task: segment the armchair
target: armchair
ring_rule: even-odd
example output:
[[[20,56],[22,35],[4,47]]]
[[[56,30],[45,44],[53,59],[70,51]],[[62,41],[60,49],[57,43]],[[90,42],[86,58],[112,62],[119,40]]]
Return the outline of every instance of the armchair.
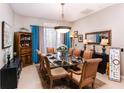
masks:
[[[64,78],[68,76],[68,73],[65,69],[61,67],[50,69],[50,64],[47,57],[45,55],[44,59],[45,58],[46,67],[48,76],[50,80],[50,88],[52,88],[53,82],[54,80]]]
[[[87,51],[85,50],[83,54],[83,56],[82,60],[84,61],[88,59],[92,59],[92,51]],[[84,64],[79,64],[77,67],[80,69],[82,69],[82,65]]]
[[[80,89],[85,86],[88,86],[86,85],[92,84],[92,88],[94,88],[94,84],[96,76],[96,71],[97,73],[98,64],[103,60],[100,58],[96,58],[94,59],[90,59],[84,62],[83,67],[82,65],[82,70],[77,72],[72,70],[70,70],[71,74],[70,73],[69,77],[74,83],[78,85]]]

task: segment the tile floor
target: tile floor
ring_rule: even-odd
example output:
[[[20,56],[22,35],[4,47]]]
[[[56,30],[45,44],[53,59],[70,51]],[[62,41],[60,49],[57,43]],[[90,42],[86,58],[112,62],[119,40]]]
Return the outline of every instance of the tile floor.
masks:
[[[28,66],[22,69],[20,77],[18,84],[18,89],[42,89],[43,88],[41,84],[40,79],[38,75],[38,73],[34,64],[29,66]],[[99,73],[97,73],[97,78],[101,80],[106,83],[106,84],[99,88],[102,89],[124,89],[124,80],[121,81],[121,83],[116,82],[108,80],[107,76],[105,74],[103,75]]]

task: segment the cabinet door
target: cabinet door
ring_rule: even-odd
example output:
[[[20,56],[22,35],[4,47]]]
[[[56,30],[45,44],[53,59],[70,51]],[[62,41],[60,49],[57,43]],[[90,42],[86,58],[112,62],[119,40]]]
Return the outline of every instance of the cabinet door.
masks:
[[[4,89],[10,89],[17,88],[17,69],[15,68],[10,68],[8,69],[3,69],[1,72],[1,88]]]
[[[25,56],[21,56],[22,67],[25,67],[25,62],[26,64],[25,60],[26,62]]]
[[[31,55],[27,55],[27,64],[31,64],[32,63],[31,59]]]
[[[24,67],[32,64],[31,55],[23,55],[25,56],[21,56],[22,62],[22,67]]]

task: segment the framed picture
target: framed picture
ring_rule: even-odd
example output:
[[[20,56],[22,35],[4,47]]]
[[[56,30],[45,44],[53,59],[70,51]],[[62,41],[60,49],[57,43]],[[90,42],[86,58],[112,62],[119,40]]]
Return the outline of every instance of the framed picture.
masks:
[[[2,49],[3,49],[7,48],[11,46],[11,39],[12,41],[11,34],[11,28],[4,20],[2,23]]]
[[[78,35],[78,42],[83,42],[83,35]]]
[[[78,31],[74,31],[74,38],[78,38]]]

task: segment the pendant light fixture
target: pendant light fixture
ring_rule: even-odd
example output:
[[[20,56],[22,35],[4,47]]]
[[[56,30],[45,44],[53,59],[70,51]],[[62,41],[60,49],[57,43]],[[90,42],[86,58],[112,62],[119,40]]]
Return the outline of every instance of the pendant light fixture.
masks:
[[[67,26],[60,25],[55,27],[54,27],[57,32],[62,33],[66,33],[70,31],[71,29],[71,27]],[[62,13],[61,15],[62,19],[62,23],[64,19],[64,5],[66,4],[62,3],[61,2],[62,9]]]

